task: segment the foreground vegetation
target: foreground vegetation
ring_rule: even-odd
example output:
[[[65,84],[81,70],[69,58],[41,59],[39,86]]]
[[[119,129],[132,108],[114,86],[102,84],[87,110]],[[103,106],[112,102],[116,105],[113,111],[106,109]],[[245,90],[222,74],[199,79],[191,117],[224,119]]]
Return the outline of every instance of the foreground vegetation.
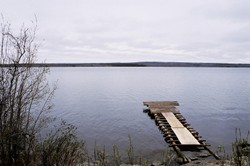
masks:
[[[22,27],[16,35],[11,30],[10,24],[4,21],[1,23],[0,50],[0,134],[0,165],[7,166],[18,165],[74,165],[80,162],[82,162],[84,154],[84,143],[76,138],[76,129],[74,126],[62,121],[60,125],[54,127],[54,129],[45,134],[43,134],[47,126],[53,122],[55,122],[55,118],[51,117],[49,113],[52,109],[53,103],[52,105],[51,101],[56,87],[50,88],[46,77],[49,72],[49,68],[45,67],[37,68],[30,66],[32,65],[19,66],[19,64],[34,64],[37,59],[38,44],[35,43],[36,23],[33,23],[33,28],[28,28]],[[5,66],[5,64],[13,64],[10,66]]]
[[[170,150],[166,150],[162,152],[159,161],[153,161],[149,159],[142,156],[142,154],[136,154],[135,151],[135,146],[132,142],[131,136],[130,135],[128,136],[129,146],[123,151],[120,150],[117,145],[113,145],[111,153],[106,152],[105,146],[102,148],[95,144],[93,155],[86,153],[85,158],[85,162],[80,164],[80,165],[87,166],[94,166],[92,165],[99,166],[119,166],[123,164],[132,165],[148,166],[155,165],[160,165],[173,166],[178,165],[175,161],[175,154],[174,152]]]
[[[174,151],[168,149],[162,153],[161,158],[157,161],[153,161],[144,157],[140,154],[135,154],[134,149],[137,148],[133,145],[130,135],[128,139],[129,141],[129,147],[127,147],[125,155],[123,158],[120,154],[124,151],[120,151],[116,145],[113,145],[113,152],[109,154],[106,152],[105,147],[101,148],[96,145],[94,148],[94,154],[92,155],[86,154],[85,159],[84,166],[94,166],[92,165],[101,166],[108,166],[110,165],[119,166],[125,163],[129,165],[152,166],[161,166],[159,165],[172,166],[179,165],[183,164],[181,160],[176,156]],[[187,164],[188,166],[199,165],[222,166],[250,166],[250,145],[248,141],[249,132],[245,138],[242,138],[241,134],[240,129],[236,129],[235,134],[236,132],[235,140],[232,144],[232,154],[230,155],[226,152],[222,146],[217,147],[217,154],[222,159],[218,160],[210,157],[209,159],[203,159],[200,161],[194,161]]]
[[[235,129],[235,140],[232,144],[232,155],[228,155],[225,151],[223,147],[218,147],[218,154],[220,155],[221,159],[220,164],[221,162],[221,165],[240,166],[249,166],[250,164],[250,145],[248,139],[250,133],[248,132],[246,137],[244,138],[243,139],[241,133],[240,129]]]

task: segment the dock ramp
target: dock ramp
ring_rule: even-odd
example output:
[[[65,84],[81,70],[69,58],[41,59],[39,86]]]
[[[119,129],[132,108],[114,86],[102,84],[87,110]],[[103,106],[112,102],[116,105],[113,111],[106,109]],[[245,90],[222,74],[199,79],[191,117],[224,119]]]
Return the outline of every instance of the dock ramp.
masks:
[[[211,146],[205,142],[207,141],[202,139],[202,138],[196,130],[192,128],[190,124],[188,124],[186,120],[181,114],[177,107],[180,105],[177,101],[159,101],[157,102],[143,102],[144,106],[148,108],[143,112],[147,112],[150,117],[155,120],[156,125],[157,125],[165,138],[166,141],[169,145],[171,147],[175,150],[178,156],[182,158],[184,163],[190,162],[191,158],[186,156],[183,152],[183,149],[188,150],[195,149],[198,151],[205,150],[207,151],[213,156],[217,159],[219,159],[219,157],[208,147]]]

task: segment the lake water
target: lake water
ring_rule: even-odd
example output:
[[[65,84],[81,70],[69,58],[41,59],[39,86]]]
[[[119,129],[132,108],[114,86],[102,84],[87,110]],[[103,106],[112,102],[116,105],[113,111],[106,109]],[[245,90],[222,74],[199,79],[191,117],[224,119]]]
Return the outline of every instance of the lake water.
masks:
[[[244,137],[250,129],[250,68],[174,68],[161,67],[151,68],[139,68],[101,67],[99,68],[51,68],[50,81],[58,81],[58,88],[55,95],[54,101],[55,105],[53,114],[70,122],[77,126],[79,136],[85,140],[88,148],[93,148],[95,143],[101,147],[105,146],[108,152],[114,143],[121,149],[125,149],[129,146],[128,135],[131,135],[133,144],[135,145],[136,151],[141,152],[146,156],[152,157],[168,147],[156,125],[143,111],[143,101],[160,101],[175,100],[180,103],[179,110],[187,120],[214,149],[220,145],[224,146],[230,152],[232,142],[235,138],[235,128],[241,128],[241,132]]]

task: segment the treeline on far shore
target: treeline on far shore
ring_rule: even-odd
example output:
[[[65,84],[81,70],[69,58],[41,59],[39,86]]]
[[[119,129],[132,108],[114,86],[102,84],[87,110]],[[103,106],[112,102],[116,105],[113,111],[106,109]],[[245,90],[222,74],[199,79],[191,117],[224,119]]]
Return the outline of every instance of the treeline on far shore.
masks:
[[[44,63],[24,64],[0,64],[0,67],[16,67],[14,66],[21,67],[233,67],[246,68],[250,68],[250,64],[236,63],[202,63],[182,62],[132,62],[130,63]]]

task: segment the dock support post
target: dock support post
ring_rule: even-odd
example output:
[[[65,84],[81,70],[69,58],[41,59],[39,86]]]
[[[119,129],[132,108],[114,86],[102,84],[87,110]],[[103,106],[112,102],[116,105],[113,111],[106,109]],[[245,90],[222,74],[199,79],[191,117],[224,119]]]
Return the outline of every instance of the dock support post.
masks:
[[[184,155],[181,151],[178,146],[174,146],[173,144],[173,149],[176,151],[177,155],[183,159],[183,163],[187,163],[191,161],[191,160]]]
[[[220,157],[214,153],[211,149],[206,146],[204,148],[212,155],[218,160],[220,160]]]

